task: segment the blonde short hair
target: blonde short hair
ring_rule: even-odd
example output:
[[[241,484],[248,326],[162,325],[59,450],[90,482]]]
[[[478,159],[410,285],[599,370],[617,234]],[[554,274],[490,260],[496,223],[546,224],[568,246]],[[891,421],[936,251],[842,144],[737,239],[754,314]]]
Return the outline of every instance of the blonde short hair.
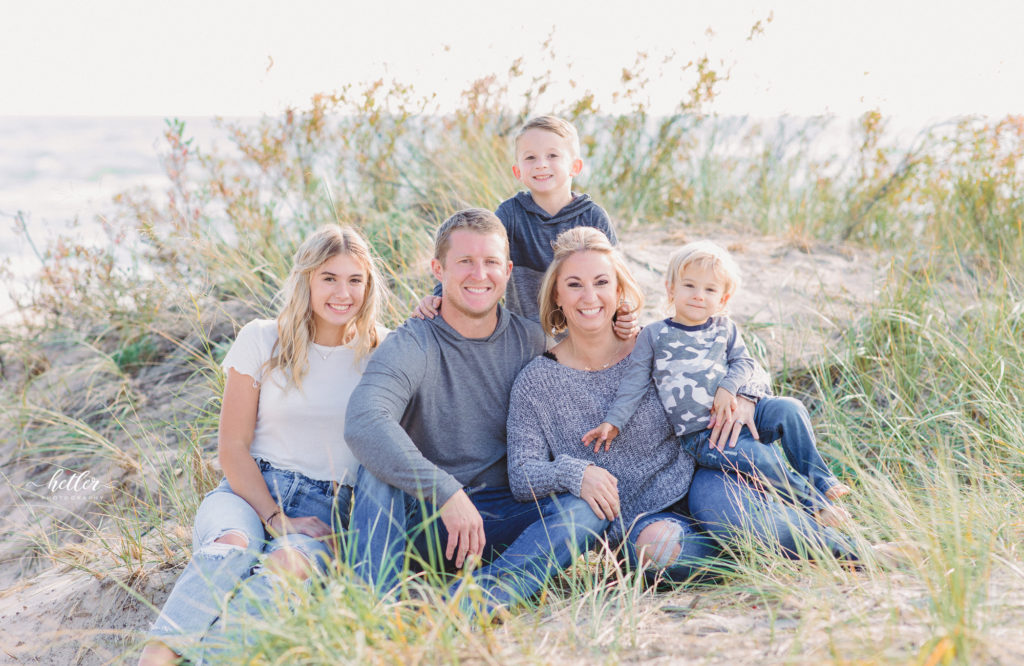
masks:
[[[458,230],[467,230],[482,234],[493,234],[499,236],[504,242],[505,259],[508,260],[510,255],[509,243],[506,229],[498,217],[491,211],[479,208],[472,208],[459,211],[455,213],[442,223],[435,236],[434,257],[444,266],[449,247],[451,234]]]
[[[580,142],[577,130],[572,123],[559,117],[551,115],[544,115],[529,119],[520,129],[514,140],[514,147],[517,155],[520,138],[531,129],[539,129],[553,133],[560,137],[568,140],[572,151],[572,155],[575,159],[580,156]]]
[[[310,280],[317,269],[325,262],[340,254],[350,256],[360,264],[366,273],[364,301],[356,315],[347,325],[346,336],[349,330],[354,329],[355,335],[353,342],[357,362],[366,357],[381,341],[377,329],[378,318],[388,292],[367,242],[355,229],[330,223],[315,232],[302,243],[295,254],[292,268],[277,298],[282,304],[277,318],[278,340],[266,368],[268,372],[280,367],[287,379],[287,384],[301,389],[302,380],[308,369],[309,346],[315,338],[315,328],[311,302]]]
[[[726,297],[730,296],[739,289],[741,282],[741,276],[738,264],[724,248],[710,241],[695,241],[684,246],[671,255],[666,276],[667,285],[669,290],[674,289],[677,281],[685,270],[693,265],[706,270],[710,270],[722,281]]]
[[[644,297],[641,289],[627,267],[621,254],[610,242],[607,236],[599,230],[591,227],[577,227],[565,231],[559,235],[553,243],[554,257],[543,278],[539,294],[539,311],[541,324],[545,331],[555,335],[566,329],[567,323],[563,312],[555,303],[558,274],[567,258],[579,252],[595,252],[605,255],[613,265],[619,292],[620,300],[630,305],[630,311],[635,312],[643,307]]]

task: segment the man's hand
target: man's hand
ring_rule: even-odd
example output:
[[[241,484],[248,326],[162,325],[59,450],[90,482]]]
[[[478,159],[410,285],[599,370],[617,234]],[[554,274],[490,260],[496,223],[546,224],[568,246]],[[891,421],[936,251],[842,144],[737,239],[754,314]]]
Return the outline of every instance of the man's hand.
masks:
[[[448,541],[445,554],[446,559],[451,560],[455,555],[455,566],[462,567],[467,553],[481,558],[486,540],[484,531],[482,518],[465,491],[460,489],[447,500],[440,508],[441,519],[448,533]]]
[[[584,445],[589,447],[592,442],[594,443],[594,452],[598,453],[602,444],[605,446],[605,451],[609,450],[611,441],[619,434],[619,429],[610,423],[604,422],[597,427],[587,432],[581,439]]]
[[[719,422],[713,410],[708,428],[712,429],[709,442],[709,448],[716,448],[720,451],[724,450],[727,440],[730,447],[734,447],[744,424],[748,427],[754,439],[759,440],[759,435],[754,420],[754,409],[755,403],[747,398],[740,396],[737,401],[737,406],[725,420]]]
[[[621,303],[616,313],[615,319],[613,322],[613,329],[617,337],[623,340],[627,340],[638,334],[640,329],[637,314],[629,309],[628,303]]]
[[[615,519],[619,514],[620,509],[619,496],[617,488],[618,479],[606,470],[596,465],[590,465],[585,468],[582,482],[580,497],[585,500],[598,517],[610,521]]]
[[[433,319],[439,312],[442,297],[431,295],[427,295],[418,303],[411,316],[423,319]]]

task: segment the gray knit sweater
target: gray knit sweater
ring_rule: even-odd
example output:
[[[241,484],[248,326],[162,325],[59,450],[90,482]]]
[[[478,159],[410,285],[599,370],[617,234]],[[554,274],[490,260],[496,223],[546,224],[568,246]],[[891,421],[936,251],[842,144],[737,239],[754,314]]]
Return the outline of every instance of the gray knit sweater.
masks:
[[[544,356],[530,362],[518,376],[512,390],[508,421],[508,458],[510,487],[518,500],[527,501],[536,496],[567,492],[579,496],[584,470],[590,463],[601,466],[617,478],[622,516],[609,530],[609,538],[616,543],[640,514],[665,509],[687,494],[694,469],[694,460],[683,451],[673,433],[653,385],[646,393],[628,424],[613,442],[610,451],[597,453],[581,443],[581,436],[601,422],[614,399],[628,359],[604,370],[593,372],[574,370]]]

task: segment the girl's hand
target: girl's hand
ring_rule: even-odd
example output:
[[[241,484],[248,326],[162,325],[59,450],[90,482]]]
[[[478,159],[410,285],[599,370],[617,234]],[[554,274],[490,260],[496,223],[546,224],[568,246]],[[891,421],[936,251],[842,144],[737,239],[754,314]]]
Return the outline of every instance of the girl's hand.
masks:
[[[322,539],[333,534],[332,528],[315,516],[289,517],[282,512],[277,512],[267,523],[268,532],[275,537],[287,534],[303,534],[315,539]]]
[[[617,478],[601,467],[591,464],[585,468],[581,487],[580,498],[585,500],[598,517],[610,521],[618,517],[620,510],[619,494],[617,488]]]
[[[433,319],[439,312],[442,297],[431,295],[427,295],[417,305],[411,316],[423,319]]]
[[[638,324],[638,319],[637,314],[629,309],[629,305],[624,302],[620,304],[613,322],[613,329],[616,336],[622,340],[626,340],[630,339],[639,333],[640,328]]]
[[[604,444],[606,453],[609,450],[611,441],[619,434],[619,429],[610,423],[604,422],[597,427],[587,432],[581,439],[584,445],[589,447],[592,442],[594,443],[594,452],[598,453],[602,444]]]

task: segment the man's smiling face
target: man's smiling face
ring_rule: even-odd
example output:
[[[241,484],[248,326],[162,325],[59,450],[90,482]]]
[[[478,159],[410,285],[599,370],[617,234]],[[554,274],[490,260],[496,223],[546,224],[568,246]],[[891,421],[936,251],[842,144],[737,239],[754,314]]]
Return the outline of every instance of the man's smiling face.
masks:
[[[504,239],[493,233],[480,233],[465,229],[458,229],[451,234],[446,255],[443,261],[432,259],[431,266],[435,276],[442,284],[443,294],[442,313],[447,321],[450,317],[444,311],[445,307],[451,308],[450,315],[472,319],[479,319],[493,314],[499,301],[504,294],[511,272],[512,265],[508,258]]]

